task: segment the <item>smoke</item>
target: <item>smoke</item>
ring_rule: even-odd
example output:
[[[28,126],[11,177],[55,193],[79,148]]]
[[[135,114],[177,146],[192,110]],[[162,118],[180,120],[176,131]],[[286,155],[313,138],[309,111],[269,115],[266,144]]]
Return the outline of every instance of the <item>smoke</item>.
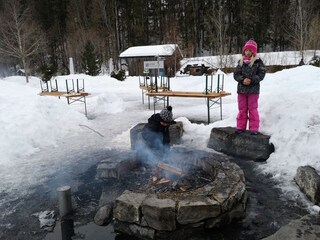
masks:
[[[136,152],[138,159],[144,163],[152,167],[156,167],[161,161],[168,164],[179,168],[186,172],[188,172],[191,167],[198,166],[200,160],[204,157],[208,155],[208,152],[196,150],[189,150],[185,148],[179,147],[174,147],[167,145],[165,145],[160,142],[155,144],[155,146],[150,147],[145,141],[141,135],[139,132],[134,148]]]
[[[163,161],[164,158],[167,153],[167,149],[163,146],[163,144],[158,143],[152,148],[146,144],[144,140],[141,135],[139,133],[138,140],[135,145],[135,150],[137,154],[137,156],[143,163],[151,166],[154,167],[161,161]]]

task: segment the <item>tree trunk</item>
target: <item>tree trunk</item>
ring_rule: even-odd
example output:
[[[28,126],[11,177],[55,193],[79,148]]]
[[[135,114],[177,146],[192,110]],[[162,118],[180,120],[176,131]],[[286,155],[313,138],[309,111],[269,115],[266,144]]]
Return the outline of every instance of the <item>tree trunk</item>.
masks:
[[[24,56],[22,59],[22,60],[24,71],[25,71],[26,83],[29,83],[29,74],[28,65],[26,60]]]

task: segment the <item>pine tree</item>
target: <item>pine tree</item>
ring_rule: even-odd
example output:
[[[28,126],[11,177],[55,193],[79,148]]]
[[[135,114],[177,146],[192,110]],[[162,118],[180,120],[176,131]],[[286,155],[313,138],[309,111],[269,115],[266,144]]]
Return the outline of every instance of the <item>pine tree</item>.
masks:
[[[85,45],[84,50],[81,55],[82,63],[82,70],[86,72],[85,73],[89,75],[94,76],[98,75],[101,71],[101,62],[102,62],[101,58],[101,54],[95,51],[95,48],[91,41],[87,41]]]

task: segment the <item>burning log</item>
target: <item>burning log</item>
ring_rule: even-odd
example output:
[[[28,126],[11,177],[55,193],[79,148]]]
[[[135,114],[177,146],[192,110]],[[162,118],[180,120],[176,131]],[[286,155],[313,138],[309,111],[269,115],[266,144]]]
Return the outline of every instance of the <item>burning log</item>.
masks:
[[[163,178],[159,179],[155,176],[153,176],[152,179],[152,184],[158,185],[167,183],[171,181],[171,180]]]
[[[170,182],[170,180],[168,179],[163,178],[161,179],[156,183],[157,185],[162,184],[164,184]]]
[[[184,192],[188,190],[190,187],[188,186],[180,186],[179,189]]]
[[[168,164],[161,162],[156,166],[160,169],[165,170],[171,173],[177,174],[181,176],[183,176],[187,174],[183,172],[182,169],[168,165]]]
[[[156,183],[158,180],[159,179],[155,176],[153,176],[152,179],[152,183]]]

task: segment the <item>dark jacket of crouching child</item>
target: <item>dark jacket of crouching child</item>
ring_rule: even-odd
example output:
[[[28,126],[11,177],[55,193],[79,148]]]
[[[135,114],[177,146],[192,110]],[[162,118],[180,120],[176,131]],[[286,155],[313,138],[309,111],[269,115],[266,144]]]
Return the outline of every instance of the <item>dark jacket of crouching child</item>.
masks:
[[[172,118],[173,116],[172,112],[172,108],[173,107],[169,106],[168,107],[164,109],[159,113],[154,114],[148,119],[148,123],[145,126],[142,131],[142,137],[147,147],[151,149],[158,150],[164,150],[168,148],[169,148],[170,141],[169,128],[170,125],[176,123]]]

